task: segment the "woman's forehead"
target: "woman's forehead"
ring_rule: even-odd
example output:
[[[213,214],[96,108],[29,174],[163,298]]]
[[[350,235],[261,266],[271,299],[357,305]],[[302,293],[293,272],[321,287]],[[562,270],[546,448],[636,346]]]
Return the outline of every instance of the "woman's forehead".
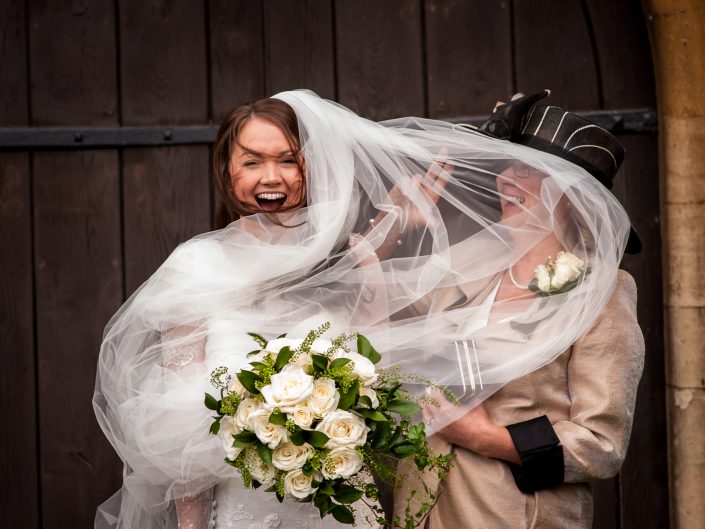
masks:
[[[234,154],[243,154],[247,151],[274,156],[280,156],[291,152],[292,150],[287,138],[283,131],[277,126],[271,122],[255,117],[247,122],[241,130],[237,138],[237,142],[234,150]]]

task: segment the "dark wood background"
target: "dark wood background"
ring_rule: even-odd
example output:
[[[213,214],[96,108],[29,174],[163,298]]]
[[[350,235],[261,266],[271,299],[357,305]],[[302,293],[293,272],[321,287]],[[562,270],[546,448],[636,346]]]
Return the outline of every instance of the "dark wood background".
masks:
[[[497,99],[505,99],[516,90],[552,89],[551,103],[575,110],[618,109],[655,106],[654,83],[645,23],[638,0],[308,0],[90,0],[5,0],[0,3],[0,127],[61,126],[182,125],[216,123],[233,105],[285,89],[307,87],[372,119],[411,115],[439,117],[488,114]],[[211,227],[214,204],[207,145],[168,147],[0,152],[0,335],[4,361],[0,376],[0,413],[2,428],[0,517],[6,527],[54,529],[92,527],[95,508],[120,486],[120,463],[98,428],[91,407],[96,358],[103,329],[110,316],[178,243]],[[595,528],[667,528],[668,516],[657,143],[655,134],[622,134],[629,154],[614,191],[623,201],[644,241],[645,252],[624,261],[639,285],[639,316],[647,341],[646,370],[641,384],[632,441],[625,467],[617,478],[596,484]]]

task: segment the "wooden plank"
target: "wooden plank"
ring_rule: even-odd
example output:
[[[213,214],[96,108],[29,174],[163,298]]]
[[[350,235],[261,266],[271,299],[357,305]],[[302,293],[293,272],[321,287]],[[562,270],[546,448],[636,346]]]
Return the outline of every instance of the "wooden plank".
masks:
[[[596,65],[586,21],[580,2],[558,2],[554,0],[514,0],[514,22],[516,85],[519,92],[534,93],[546,88],[551,89],[552,94],[546,103],[574,110],[599,109],[599,86]]]
[[[622,201],[643,243],[643,250],[639,255],[625,257],[623,265],[636,279],[638,290],[638,315],[646,343],[646,357],[645,368],[639,388],[634,424],[629,452],[620,476],[621,529],[644,528],[654,529],[668,527],[669,521],[666,412],[664,395],[665,379],[661,272],[661,248],[659,202],[658,151],[656,135],[627,135],[620,138],[627,150],[624,166],[615,180],[614,194]]]
[[[125,261],[125,281],[128,295],[143,283],[179,243],[199,233],[209,230],[211,217],[207,163],[209,148],[202,146],[190,147],[170,147],[143,149],[126,149],[123,156],[124,213]]]
[[[214,121],[218,122],[233,108],[243,103],[268,95],[265,86],[263,41],[263,18],[261,2],[254,2],[250,0],[210,0],[209,5],[209,28],[212,116]],[[288,58],[293,64],[300,59],[291,54]]]
[[[449,0],[427,0],[426,5],[426,41],[429,111],[430,117],[439,118],[467,115],[489,115],[497,100],[506,101],[512,93],[511,42],[510,8],[508,3],[494,0],[475,0],[464,2]]]
[[[613,109],[619,108],[656,107],[656,99],[654,77],[646,24],[639,0],[632,0],[617,2],[610,0],[586,0],[588,28],[592,33],[595,42],[596,56],[602,84],[603,108]]]
[[[0,504],[0,519],[9,527],[38,528],[40,518],[38,493],[36,379],[32,261],[32,232],[29,156],[25,153],[1,153],[0,158],[0,270],[0,297],[3,301],[3,309],[0,313],[0,335],[3,369],[0,373],[0,412],[5,425],[3,429],[3,449],[0,453],[0,473],[3,477],[2,500]],[[0,80],[0,126],[26,126],[28,122],[27,93],[27,62],[25,6],[23,2],[5,2],[0,5],[0,62],[2,69]]]
[[[265,11],[266,86],[268,94],[273,94],[286,90],[305,88],[312,90],[322,97],[332,100],[335,96],[335,79],[333,49],[334,36],[333,32],[332,3],[316,0],[302,0],[295,2],[288,0],[265,0]]]
[[[356,112],[370,119],[379,120],[395,117],[425,115],[421,14],[420,3],[415,0],[389,0],[382,3],[374,0],[362,0],[354,2],[337,0],[335,4],[338,100]]]
[[[205,11],[202,3],[185,0],[166,2],[155,0],[119,0],[120,22],[121,90],[123,123],[131,125],[177,124],[203,124],[207,118],[207,84],[205,22]]]
[[[0,78],[0,126],[4,127],[15,126],[26,126],[28,122],[27,97],[27,63],[25,2],[1,2],[0,7],[0,63],[2,67],[2,74]]]
[[[160,123],[201,124],[208,119],[205,12],[203,4],[186,0],[171,2],[167,5],[158,0],[120,0],[120,14],[121,70],[123,122],[129,125],[152,125]],[[204,146],[126,149],[123,154],[123,192],[126,290],[128,295],[146,279],[178,244],[198,233],[209,230],[211,217],[208,176],[208,148]]]
[[[117,68],[115,50],[114,6],[110,0],[98,0],[94,2],[75,2],[70,8],[60,3],[37,0],[29,0],[30,25],[31,103],[33,125],[117,125]]]
[[[29,168],[29,156],[25,153],[2,153],[0,157],[0,264],[0,297],[3,301],[3,309],[0,313],[0,339],[2,343],[3,368],[0,374],[0,413],[5,424],[3,428],[3,449],[0,453],[0,473],[4,477],[2,499],[0,503],[0,517],[8,527],[24,527],[34,529],[39,526],[36,408],[36,399],[32,267],[31,202]]]
[[[41,452],[43,528],[92,527],[96,506],[109,497],[119,486],[120,476],[117,458],[98,427],[91,406],[97,356],[105,324],[121,303],[122,293],[119,208],[119,186],[117,153],[113,151],[86,151],[75,153],[39,153],[34,156],[34,180],[37,330],[37,344],[39,360],[40,436]]]
[[[91,406],[97,354],[105,323],[121,302],[122,292],[119,207],[118,164],[116,151],[94,151],[85,153],[40,152],[33,155],[33,171],[36,331],[38,366],[39,429],[42,525],[44,529],[71,527],[90,527],[93,523],[96,506],[112,494],[119,485],[120,472],[117,458],[97,425]],[[31,1],[29,7],[32,125],[117,125],[116,58],[113,3],[108,0],[94,2],[75,4],[69,10],[61,4]]]

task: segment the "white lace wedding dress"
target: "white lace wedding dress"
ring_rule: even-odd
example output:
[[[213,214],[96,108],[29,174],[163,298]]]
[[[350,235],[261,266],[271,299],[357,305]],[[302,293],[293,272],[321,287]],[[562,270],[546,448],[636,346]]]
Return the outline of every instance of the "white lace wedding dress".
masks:
[[[238,477],[220,484],[216,487],[213,506],[211,527],[215,529],[331,529],[348,528],[352,526],[338,523],[333,517],[329,515],[321,519],[317,508],[309,503],[300,503],[288,498],[281,503],[276,500],[273,494],[251,489],[244,489],[241,481]],[[371,527],[364,521],[365,513],[371,514],[364,505],[356,506],[357,512],[357,527]]]

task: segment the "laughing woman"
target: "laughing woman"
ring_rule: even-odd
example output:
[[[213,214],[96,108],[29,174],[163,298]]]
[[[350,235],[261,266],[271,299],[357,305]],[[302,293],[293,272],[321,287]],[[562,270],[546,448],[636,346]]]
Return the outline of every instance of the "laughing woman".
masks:
[[[581,169],[559,158],[437,121],[411,118],[375,124],[308,91],[293,91],[242,106],[227,115],[214,146],[214,174],[222,201],[218,230],[198,236],[178,247],[108,323],[100,353],[94,405],[100,425],[125,463],[123,489],[99,509],[95,526],[128,529],[191,528],[309,527],[320,517],[316,508],[288,497],[280,504],[271,493],[245,488],[233,468],[222,461],[233,440],[209,434],[210,413],[202,403],[213,370],[222,365],[234,371],[246,363],[253,344],[248,332],[296,337],[324,321],[332,322],[331,334],[359,332],[369,337],[383,355],[381,366],[394,366],[450,387],[467,386],[469,374],[483,378],[480,386],[459,395],[459,405],[438,418],[432,429],[445,427],[509,382],[553,361],[591,327],[613,294],[630,225],[623,209],[606,188]],[[474,305],[465,299],[415,310],[436,293],[464,291],[513,267],[518,281],[526,281],[520,260],[543,248],[564,194],[570,203],[584,238],[570,241],[572,250],[590,264],[590,273],[577,278],[573,289],[547,298],[540,308],[517,299],[503,304],[500,319],[492,308],[489,325],[473,325],[484,318],[487,304]],[[507,216],[508,204],[523,198],[511,187],[496,187],[496,179],[518,163],[539,169],[544,176],[541,193],[522,205],[531,222]],[[478,342],[471,365],[458,357],[458,345]],[[249,469],[267,483],[272,470],[262,461]],[[336,528],[339,524],[327,516],[322,526]],[[366,524],[364,508],[357,505],[360,523]]]

